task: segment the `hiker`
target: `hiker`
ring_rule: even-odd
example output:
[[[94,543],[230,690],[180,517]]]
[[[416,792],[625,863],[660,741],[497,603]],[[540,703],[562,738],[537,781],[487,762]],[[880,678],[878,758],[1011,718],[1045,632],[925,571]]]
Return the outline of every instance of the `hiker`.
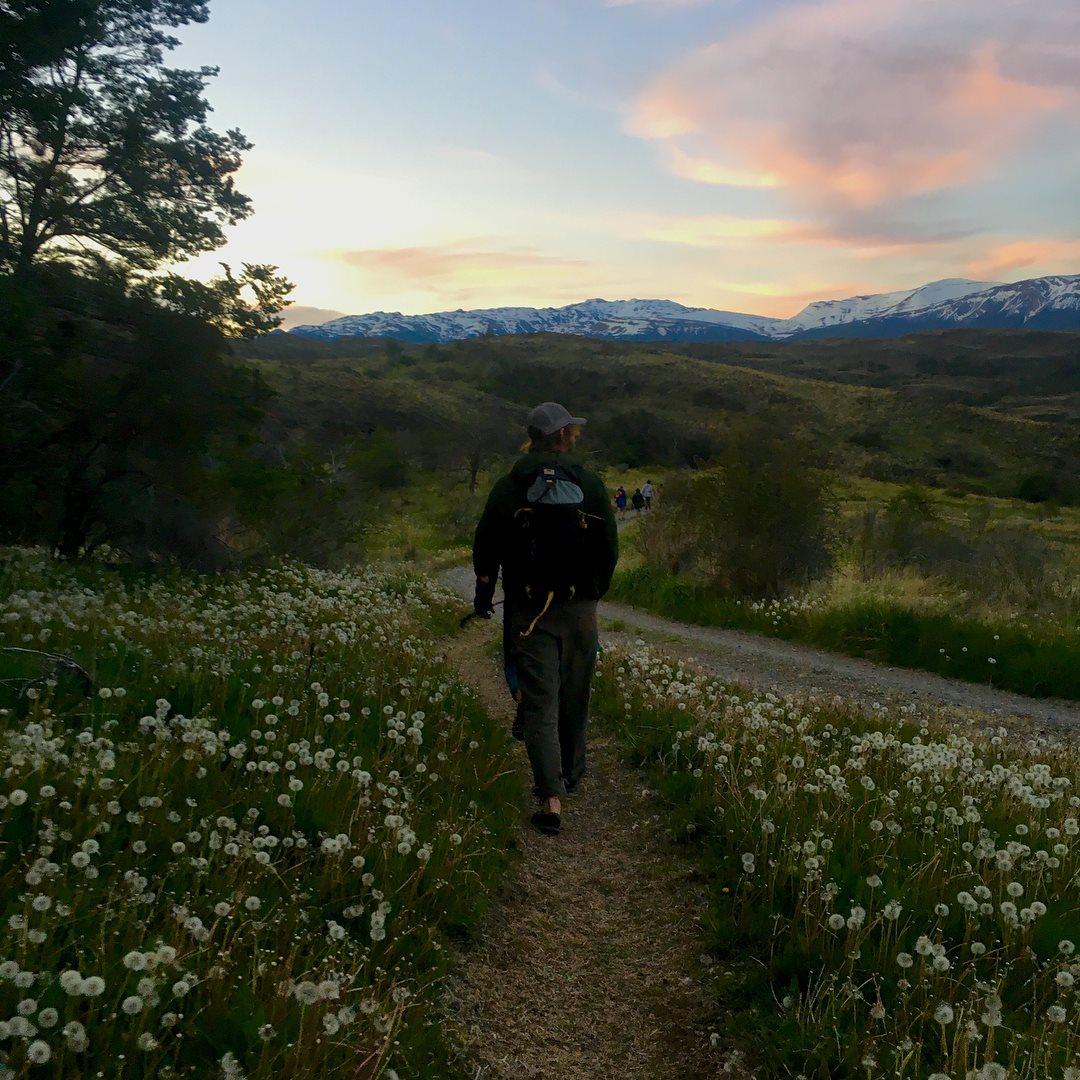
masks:
[[[575,792],[586,770],[586,733],[591,684],[598,649],[597,602],[607,590],[618,558],[617,528],[607,491],[600,478],[569,456],[586,421],[555,402],[544,402],[527,414],[528,450],[493,487],[475,533],[473,559],[476,581],[474,612],[483,619],[493,616],[495,584],[501,567],[504,593],[504,641],[508,669],[515,672],[518,702],[514,733],[525,741],[539,806],[531,822],[546,835],[557,835],[561,829],[561,797]]]
[[[647,480],[640,490],[644,498],[645,506],[646,511],[651,510],[652,502],[655,493],[655,489],[652,484],[651,480]]]
[[[635,488],[631,501],[633,507],[636,512],[640,514],[645,505],[645,499],[642,490],[639,488]]]
[[[614,502],[617,510],[620,516],[624,514],[627,504],[627,496],[624,488],[620,485],[616,490],[614,497]]]

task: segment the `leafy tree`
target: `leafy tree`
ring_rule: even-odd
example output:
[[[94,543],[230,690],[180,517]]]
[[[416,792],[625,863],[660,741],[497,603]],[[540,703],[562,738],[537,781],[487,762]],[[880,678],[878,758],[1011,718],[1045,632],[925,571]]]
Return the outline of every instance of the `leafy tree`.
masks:
[[[168,30],[208,19],[206,0],[4,0],[0,12],[0,267],[24,276],[44,258],[93,263],[105,256],[128,268],[143,271],[220,247],[224,228],[250,214],[249,199],[235,189],[233,176],[250,144],[237,129],[218,134],[207,126],[209,108],[203,90],[217,68],[175,69],[165,67],[165,54],[179,43]]]
[[[406,463],[389,432],[383,429],[376,429],[369,437],[354,444],[345,457],[345,468],[361,480],[378,490],[394,490],[404,487],[408,478]]]
[[[282,320],[279,313],[292,301],[287,298],[294,285],[277,273],[277,267],[271,265],[242,263],[240,275],[234,274],[230,266],[223,263],[223,275],[204,283],[171,273],[145,279],[136,286],[137,293],[156,300],[170,310],[200,319],[216,327],[228,337],[254,338],[279,326]]]

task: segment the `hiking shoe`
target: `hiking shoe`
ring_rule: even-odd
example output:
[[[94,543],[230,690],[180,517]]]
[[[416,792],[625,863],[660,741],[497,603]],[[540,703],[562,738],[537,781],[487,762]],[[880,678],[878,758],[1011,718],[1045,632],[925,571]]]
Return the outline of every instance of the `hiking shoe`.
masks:
[[[538,810],[531,816],[531,822],[541,833],[551,836],[559,835],[561,831],[561,815],[547,810]]]

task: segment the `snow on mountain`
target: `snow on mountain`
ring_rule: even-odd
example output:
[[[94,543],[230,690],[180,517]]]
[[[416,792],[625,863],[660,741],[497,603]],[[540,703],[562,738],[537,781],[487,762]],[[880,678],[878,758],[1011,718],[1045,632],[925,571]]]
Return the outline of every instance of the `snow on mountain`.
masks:
[[[629,319],[648,322],[663,320],[679,322],[701,322],[730,326],[767,336],[773,328],[785,321],[780,319],[698,307],[688,307],[670,300],[638,300],[608,301],[600,299],[592,299],[560,309],[545,309],[554,312],[575,312],[585,316],[596,315],[611,319]]]
[[[804,331],[853,322],[890,313],[900,313],[918,310],[951,299],[979,292],[997,286],[996,282],[979,282],[962,279],[944,279],[910,290],[860,296],[840,300],[816,301],[788,320],[779,332],[783,336],[790,336]]]
[[[362,315],[343,316],[318,325],[293,327],[289,332],[308,338],[386,337],[414,343],[441,343],[489,335],[556,333],[629,341],[724,341],[839,336],[891,336],[923,330],[968,326],[1080,329],[1080,275],[1047,277],[1009,284],[946,278],[914,289],[811,303],[793,318],[779,319],[683,305],[669,300],[605,300],[596,298],[557,308],[510,307],[447,311],[416,315],[380,311]]]
[[[481,336],[548,332],[627,340],[744,340],[766,335],[770,326],[780,320],[686,306],[667,300],[637,300],[611,301],[592,299],[559,308],[504,308],[447,311],[413,316],[384,312],[338,318],[316,326],[293,327],[289,332],[306,337],[328,339],[356,336],[396,338],[403,341],[440,343]]]
[[[892,337],[928,330],[972,328],[1063,330],[1080,330],[1080,275],[1061,275],[1033,279],[994,286],[978,292],[953,298],[916,310],[893,310],[828,331],[819,329],[802,336],[825,336]]]

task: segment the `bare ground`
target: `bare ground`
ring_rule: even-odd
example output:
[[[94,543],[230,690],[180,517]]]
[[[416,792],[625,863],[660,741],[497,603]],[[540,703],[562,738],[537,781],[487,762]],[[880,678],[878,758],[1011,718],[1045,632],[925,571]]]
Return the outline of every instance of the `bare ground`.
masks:
[[[521,857],[514,880],[483,922],[478,941],[462,949],[446,997],[447,1017],[467,1073],[476,1080],[610,1080],[690,1080],[743,1073],[737,1053],[711,1046],[710,958],[703,956],[699,921],[705,901],[692,869],[666,839],[641,778],[620,761],[613,745],[599,738],[591,742],[589,770],[579,795],[563,800],[563,835],[549,839],[532,830],[524,802],[519,838]],[[495,627],[474,623],[447,651],[493,715],[511,723],[511,702],[489,647]],[[520,754],[523,798],[531,786],[523,747]]]

